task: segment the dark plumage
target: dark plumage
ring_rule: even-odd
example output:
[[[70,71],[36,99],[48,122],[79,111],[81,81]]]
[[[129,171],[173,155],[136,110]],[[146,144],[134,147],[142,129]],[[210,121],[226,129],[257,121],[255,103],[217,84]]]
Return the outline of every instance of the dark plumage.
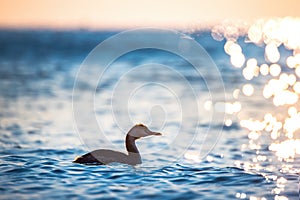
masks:
[[[128,154],[111,150],[102,149],[96,150],[76,158],[73,162],[75,163],[97,165],[103,165],[115,162],[127,164],[132,165],[141,164],[142,162],[140,154],[136,146],[135,141],[136,140],[140,138],[152,135],[161,135],[161,133],[150,131],[146,126],[142,124],[138,124],[131,128],[127,134],[126,137],[125,141],[126,147]]]

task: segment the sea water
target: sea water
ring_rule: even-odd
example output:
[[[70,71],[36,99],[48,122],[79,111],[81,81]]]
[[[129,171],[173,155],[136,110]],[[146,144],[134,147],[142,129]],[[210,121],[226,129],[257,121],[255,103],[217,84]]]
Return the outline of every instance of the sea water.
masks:
[[[272,100],[261,97],[263,89],[271,75],[261,78],[245,79],[242,68],[236,68],[232,65],[230,56],[224,50],[226,39],[221,40],[209,31],[193,31],[186,34],[201,45],[212,59],[221,74],[225,89],[216,96],[225,96],[224,102],[210,98],[210,92],[205,84],[207,80],[216,77],[203,65],[202,76],[194,72],[191,64],[175,55],[158,49],[146,49],[130,52],[114,61],[104,75],[104,82],[93,89],[88,72],[79,81],[77,73],[82,63],[95,46],[120,32],[89,31],[85,30],[72,31],[44,30],[0,30],[0,37],[0,133],[0,171],[1,175],[0,188],[1,199],[129,199],[265,199],[299,199],[299,174],[300,164],[298,144],[299,132],[295,131],[293,137],[285,137],[281,128],[282,134],[278,137],[263,128],[251,130],[251,127],[259,126],[266,115],[276,113],[286,117],[287,110],[274,106]],[[109,147],[121,151],[125,151],[124,139],[127,129],[139,122],[147,124],[149,128],[163,133],[162,137],[143,138],[137,141],[137,145],[142,154],[143,164],[135,166],[114,163],[106,166],[84,165],[72,163],[75,157],[97,148]],[[186,103],[176,101],[176,94],[180,101],[194,102],[195,97],[189,93],[185,94],[186,89],[174,74],[159,68],[146,68],[136,72],[132,71],[137,66],[144,66],[155,62],[174,69],[194,86],[200,97],[197,99],[199,124],[188,124],[189,120],[184,121],[190,126],[184,133],[178,133],[182,124],[181,112],[188,108]],[[84,113],[89,103],[85,96],[92,91],[95,97],[94,114],[100,127],[94,127],[83,115],[80,119],[89,135],[85,135],[78,131],[74,117],[74,101],[81,103],[80,112]],[[238,36],[236,41],[243,50],[246,59],[254,58],[260,65],[265,59],[264,46],[247,42],[247,36]],[[114,103],[120,101],[125,101],[132,124],[122,124],[123,110],[116,110],[113,116]],[[218,105],[227,104],[225,111],[218,112],[222,120],[211,123],[209,116],[204,113],[210,110],[218,110]],[[294,52],[279,46],[281,69],[285,72],[284,61]],[[135,83],[143,86],[131,93],[130,99],[124,97],[122,92]],[[143,82],[152,83],[158,80],[160,76],[170,84],[167,89],[159,85],[142,85]],[[187,139],[174,143],[177,134],[186,134]],[[73,88],[75,81],[79,82],[80,92],[74,95]],[[110,144],[105,143],[98,132],[103,132]],[[116,90],[121,87],[116,100],[111,92]],[[102,66],[90,66],[90,74]],[[250,84],[250,93],[243,89],[246,84]],[[175,91],[174,96],[166,94],[171,91]],[[204,144],[201,137],[208,137]],[[180,95],[185,96],[185,100],[179,99]],[[290,141],[289,145],[284,145],[286,141]],[[294,103],[295,110],[299,103]],[[192,114],[185,119],[196,116]],[[288,75],[294,73],[287,70]],[[252,86],[255,90],[251,95]],[[282,152],[280,148],[288,150]],[[296,145],[291,149],[287,148]]]

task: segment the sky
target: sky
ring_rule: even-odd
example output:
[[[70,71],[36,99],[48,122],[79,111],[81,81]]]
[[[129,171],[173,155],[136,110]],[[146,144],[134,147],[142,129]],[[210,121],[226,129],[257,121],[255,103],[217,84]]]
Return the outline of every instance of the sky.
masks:
[[[286,0],[282,1],[266,0],[174,0],[0,0],[0,27],[16,27],[22,28],[26,27],[59,28],[83,28],[112,29],[152,26],[163,27],[171,27],[184,28],[206,24],[212,24],[220,22],[225,19],[228,20],[243,20],[247,21],[259,18],[272,17],[283,17],[287,16],[300,17],[300,0]]]

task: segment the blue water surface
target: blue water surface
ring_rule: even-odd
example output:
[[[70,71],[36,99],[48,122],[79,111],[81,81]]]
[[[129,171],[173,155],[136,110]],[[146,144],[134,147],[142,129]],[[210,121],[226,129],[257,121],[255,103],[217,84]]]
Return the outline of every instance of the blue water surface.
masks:
[[[98,43],[115,34],[116,32],[78,31],[29,30],[0,30],[0,175],[0,199],[150,199],[284,199],[299,200],[299,178],[300,160],[298,154],[292,162],[280,161],[268,146],[273,142],[267,136],[258,141],[260,148],[256,150],[248,137],[248,132],[240,127],[239,122],[235,119],[229,127],[219,123],[209,127],[211,133],[219,132],[220,125],[223,131],[214,149],[199,160],[188,159],[184,155],[174,161],[171,157],[172,151],[167,152],[159,151],[154,156],[143,155],[143,165],[132,166],[115,163],[105,166],[83,165],[72,163],[75,157],[93,149],[82,142],[82,136],[78,135],[74,127],[72,108],[72,91],[76,74],[82,61]],[[109,72],[107,82],[95,91],[102,100],[112,87],[118,73],[122,75],[122,70],[139,64],[143,64],[155,58],[164,64],[172,65],[180,71],[193,83],[199,83],[199,89],[205,94],[207,89],[202,79],[196,78],[191,70],[179,68],[187,64],[181,60],[177,60],[167,53],[159,51],[144,50],[131,54],[125,55],[116,62],[117,70]],[[230,66],[229,58],[223,51],[224,41],[218,42],[212,39],[209,32],[198,32],[190,35],[204,47],[215,62],[223,77],[226,95],[245,81],[241,77],[241,72]],[[110,132],[120,132],[119,128],[109,123],[110,105],[101,104],[96,109],[97,116],[101,118],[105,128]],[[165,143],[158,138],[146,138],[136,143],[141,150],[164,147]],[[82,93],[77,100],[83,101],[83,111],[85,106],[84,93],[91,90],[88,77],[80,82]],[[263,113],[268,106],[250,103],[246,113]],[[124,149],[124,132],[112,139],[117,148]],[[209,125],[204,119],[199,126],[200,130],[205,130]],[[259,155],[267,157],[261,161],[253,161]],[[95,132],[95,144],[101,140]],[[175,122],[170,125],[171,129],[178,126]],[[161,96],[150,97],[154,101]],[[155,123],[151,128],[155,128]]]

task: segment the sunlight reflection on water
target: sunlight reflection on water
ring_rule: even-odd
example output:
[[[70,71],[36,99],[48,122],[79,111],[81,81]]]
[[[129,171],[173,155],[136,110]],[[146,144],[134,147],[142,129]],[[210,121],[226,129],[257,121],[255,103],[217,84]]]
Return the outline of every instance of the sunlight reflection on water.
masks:
[[[296,157],[300,156],[300,128],[299,124],[300,118],[299,92],[300,50],[300,19],[287,17],[285,18],[280,18],[262,19],[258,20],[248,27],[238,27],[227,32],[226,24],[217,26],[212,29],[212,36],[219,41],[225,38],[226,42],[224,46],[224,50],[230,57],[231,64],[237,68],[241,68],[242,74],[247,83],[242,88],[243,94],[247,97],[251,97],[251,100],[246,98],[236,98],[241,104],[242,110],[236,114],[241,126],[249,130],[249,148],[257,151],[257,157],[253,159],[254,165],[250,164],[250,168],[256,168],[261,166],[254,163],[263,163],[269,158],[259,153],[262,147],[260,137],[267,135],[271,139],[267,149],[274,152],[278,159],[282,162],[281,167],[286,172],[300,174],[300,167],[298,162],[294,163]],[[261,102],[266,101],[262,105],[269,104],[270,108],[263,108],[258,105],[257,109],[261,109],[257,116],[251,117],[242,114],[244,105],[251,101],[257,101]],[[246,46],[239,44],[240,37],[244,37],[246,42],[256,44],[258,48],[264,48],[264,54],[257,58],[245,56]],[[272,191],[277,195],[274,199],[288,199],[288,197],[279,195],[284,189],[287,180],[281,177],[277,179],[277,187]],[[242,193],[237,193],[236,198],[245,198]],[[233,96],[237,97],[235,92],[239,89],[232,88]],[[288,52],[281,55],[282,47]],[[259,59],[264,56],[264,60]],[[241,162],[236,165],[240,166]],[[273,100],[270,103],[269,99]]]

